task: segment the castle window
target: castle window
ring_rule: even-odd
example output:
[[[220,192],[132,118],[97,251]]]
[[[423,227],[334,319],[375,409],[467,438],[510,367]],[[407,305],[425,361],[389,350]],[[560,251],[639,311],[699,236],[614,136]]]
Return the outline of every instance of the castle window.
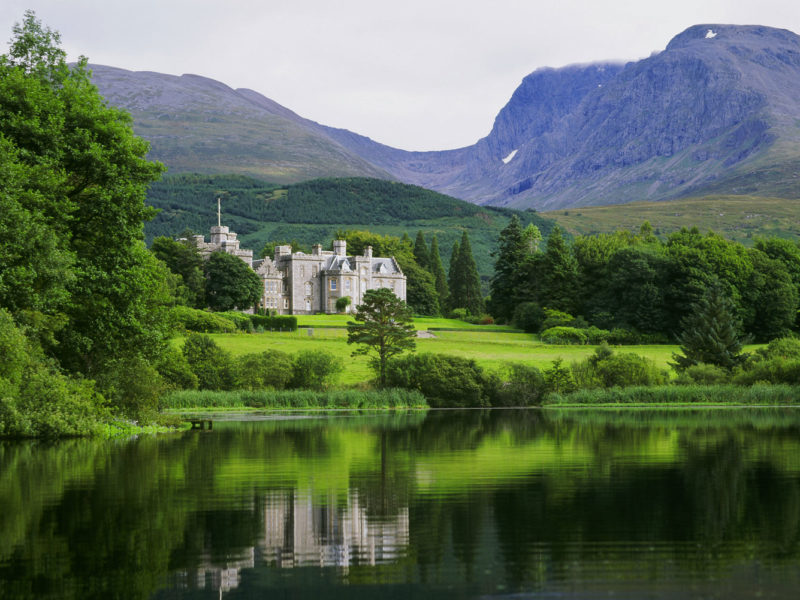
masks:
[[[350,279],[346,279],[345,282],[345,291],[350,292],[351,290],[351,281]]]
[[[336,291],[337,289],[337,281],[332,279],[331,281],[330,279],[330,290],[332,291]]]
[[[314,265],[313,267],[312,265],[312,276],[316,277],[318,273],[318,266]]]
[[[284,299],[283,306],[284,309],[288,309],[289,307],[289,303],[288,299]]]

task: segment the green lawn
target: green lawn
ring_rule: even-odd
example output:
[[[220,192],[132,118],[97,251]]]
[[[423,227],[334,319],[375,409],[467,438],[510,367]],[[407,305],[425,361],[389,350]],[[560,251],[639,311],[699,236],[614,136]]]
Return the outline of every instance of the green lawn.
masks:
[[[508,326],[494,325],[477,325],[454,319],[431,317],[415,317],[414,326],[419,330],[426,330],[430,328],[438,328],[468,330],[497,331],[517,331]],[[299,326],[312,328],[317,327],[346,327],[348,322],[353,320],[353,316],[345,314],[320,314],[318,315],[300,315],[296,316]]]
[[[593,353],[595,346],[575,346],[542,344],[532,334],[504,331],[500,327],[484,326],[481,330],[441,331],[430,332],[436,337],[417,339],[417,351],[449,354],[473,359],[489,370],[500,371],[509,363],[518,362],[544,368],[550,366],[553,360],[560,358],[567,363],[584,359]],[[300,350],[321,349],[342,357],[345,362],[345,371],[340,380],[341,385],[353,385],[373,378],[366,356],[351,357],[353,347],[347,345],[345,325],[349,317],[344,315],[298,316],[300,324],[318,327],[294,332],[254,334],[211,334],[215,341],[234,356],[274,349],[294,354]],[[630,352],[650,358],[659,366],[667,368],[673,352],[679,349],[674,345],[619,346],[618,352]],[[456,328],[460,322],[466,327],[476,328],[463,322],[446,319],[421,318],[414,321],[417,328],[423,330],[429,327],[441,327]]]

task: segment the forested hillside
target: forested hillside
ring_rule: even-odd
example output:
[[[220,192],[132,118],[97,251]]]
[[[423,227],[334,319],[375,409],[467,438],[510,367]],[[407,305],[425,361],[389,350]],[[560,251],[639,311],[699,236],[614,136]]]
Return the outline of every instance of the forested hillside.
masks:
[[[238,175],[211,175],[183,174],[169,176],[151,186],[148,195],[148,203],[161,210],[158,216],[146,226],[148,241],[157,236],[175,236],[187,229],[207,235],[209,228],[216,223],[216,198],[222,198],[222,221],[239,234],[243,246],[253,248],[257,254],[266,243],[272,241],[295,241],[303,245],[318,243],[329,245],[337,231],[344,229],[370,230],[377,233],[401,236],[407,231],[412,238],[419,229],[427,235],[437,234],[446,266],[454,243],[461,238],[463,231],[468,231],[479,272],[485,282],[491,275],[493,264],[492,252],[499,234],[513,214],[518,214],[523,224],[534,223],[546,236],[553,224],[534,212],[482,207],[415,186],[375,179],[362,178],[320,179],[283,187]]]

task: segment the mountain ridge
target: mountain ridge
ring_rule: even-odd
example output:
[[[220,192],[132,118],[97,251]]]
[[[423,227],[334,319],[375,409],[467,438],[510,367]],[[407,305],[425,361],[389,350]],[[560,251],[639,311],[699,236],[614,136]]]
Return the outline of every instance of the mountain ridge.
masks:
[[[240,173],[282,183],[332,176],[363,176],[399,180],[480,204],[541,209],[669,199],[713,193],[800,197],[800,37],[790,31],[761,26],[697,24],[676,35],[663,50],[638,61],[588,63],[558,68],[539,68],[525,77],[496,116],[491,132],[471,146],[446,151],[414,152],[392,148],[348,130],[332,128],[307,119],[252,90],[232,88],[200,76],[162,76],[150,72],[126,73],[131,82],[125,87],[120,70],[95,66],[95,82],[111,103],[131,111],[137,132],[152,142],[153,156],[177,171],[224,172]]]

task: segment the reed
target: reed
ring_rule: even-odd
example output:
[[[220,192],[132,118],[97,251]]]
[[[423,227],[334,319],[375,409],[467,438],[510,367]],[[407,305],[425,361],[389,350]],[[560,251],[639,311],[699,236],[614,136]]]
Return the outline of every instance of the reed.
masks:
[[[163,397],[160,402],[160,409],[229,408],[300,409],[329,408],[367,409],[404,408],[423,408],[429,406],[419,391],[394,388],[380,390],[340,390],[324,391],[302,390],[263,390],[251,391],[241,390],[218,392],[195,390],[176,391]]]
[[[570,404],[590,405],[607,404],[720,404],[743,405],[800,405],[800,386],[786,385],[757,384],[749,387],[733,385],[689,385],[635,386],[623,388],[597,389],[580,390],[569,394],[550,394],[544,402],[549,405]]]

